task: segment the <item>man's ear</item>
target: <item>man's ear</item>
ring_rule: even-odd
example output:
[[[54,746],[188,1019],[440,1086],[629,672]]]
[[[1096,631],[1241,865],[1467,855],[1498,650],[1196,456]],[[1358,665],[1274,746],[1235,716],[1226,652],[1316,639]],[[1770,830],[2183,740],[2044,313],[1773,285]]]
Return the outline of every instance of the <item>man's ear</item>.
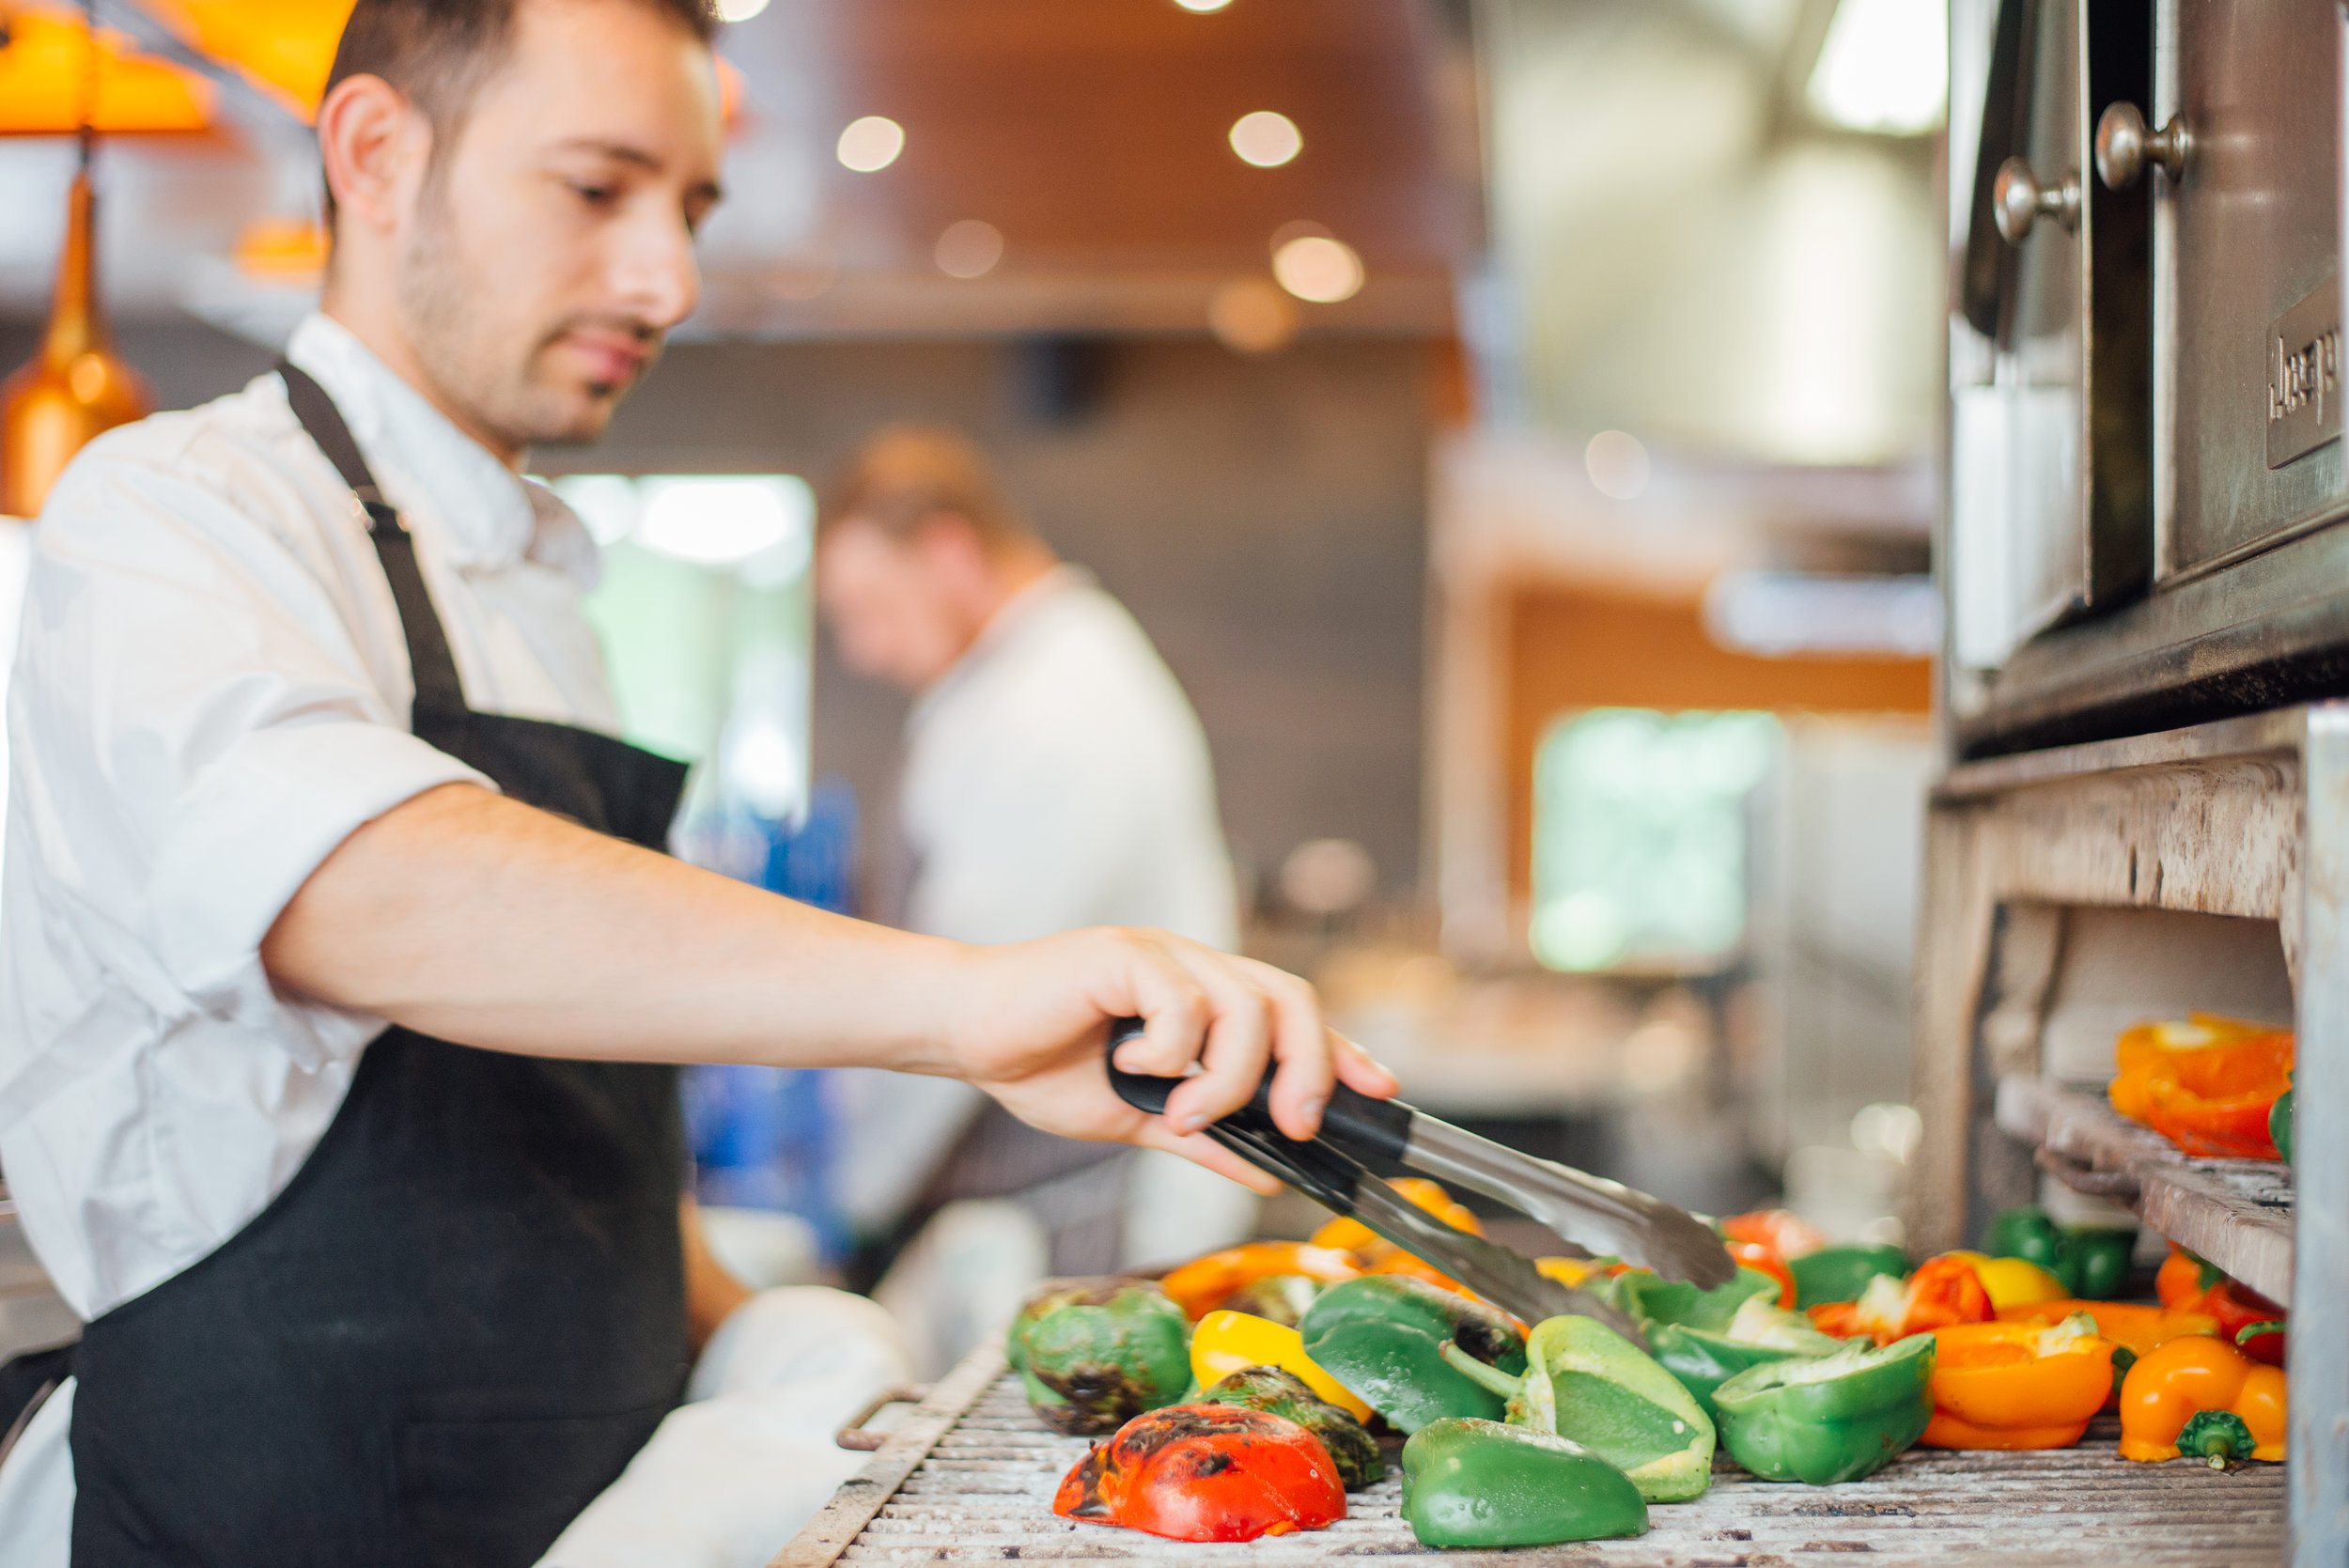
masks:
[[[326,179],[337,206],[337,224],[353,223],[380,233],[388,233],[397,225],[408,195],[421,178],[431,153],[430,122],[406,97],[381,77],[360,73],[344,79],[325,97],[317,118],[317,132]]]

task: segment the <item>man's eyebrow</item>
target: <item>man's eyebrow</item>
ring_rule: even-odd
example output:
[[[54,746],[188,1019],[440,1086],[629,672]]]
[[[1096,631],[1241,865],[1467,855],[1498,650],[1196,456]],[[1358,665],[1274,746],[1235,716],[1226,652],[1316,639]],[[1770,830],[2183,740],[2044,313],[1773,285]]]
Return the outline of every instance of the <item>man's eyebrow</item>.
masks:
[[[566,140],[555,145],[555,151],[583,151],[656,173],[662,169],[662,160],[641,147],[626,143],[583,137]],[[692,194],[712,205],[723,200],[723,190],[715,179],[700,182],[692,188]]]

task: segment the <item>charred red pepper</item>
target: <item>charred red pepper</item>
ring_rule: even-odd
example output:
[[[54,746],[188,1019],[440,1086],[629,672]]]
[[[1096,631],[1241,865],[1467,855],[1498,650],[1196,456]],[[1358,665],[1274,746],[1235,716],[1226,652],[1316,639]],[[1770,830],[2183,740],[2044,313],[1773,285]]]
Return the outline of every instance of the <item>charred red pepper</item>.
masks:
[[[1346,1516],[1346,1505],[1337,1469],[1322,1443],[1299,1423],[1274,1415],[1221,1405],[1172,1405],[1136,1417],[1088,1454],[1065,1477],[1053,1499],[1054,1514],[1070,1519],[1116,1525],[1175,1540],[1198,1542],[1247,1542],[1264,1535],[1321,1529]]]

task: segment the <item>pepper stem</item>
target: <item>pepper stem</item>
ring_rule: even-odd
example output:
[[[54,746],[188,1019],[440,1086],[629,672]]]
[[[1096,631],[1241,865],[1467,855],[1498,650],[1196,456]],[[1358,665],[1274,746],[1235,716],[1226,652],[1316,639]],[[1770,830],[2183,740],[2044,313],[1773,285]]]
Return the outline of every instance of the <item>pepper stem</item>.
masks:
[[[1449,1364],[1488,1390],[1505,1399],[1515,1399],[1523,1388],[1524,1378],[1510,1374],[1468,1354],[1453,1342],[1448,1341],[1438,1346],[1439,1356]]]
[[[2237,1331],[2233,1341],[2238,1346],[2247,1345],[2251,1340],[2268,1335],[2284,1335],[2287,1330],[2286,1322],[2279,1320],[2262,1320],[2246,1326]]]
[[[2196,1413],[2183,1428],[2176,1444],[2182,1456],[2202,1458],[2214,1468],[2224,1469],[2229,1460],[2250,1459],[2257,1445],[2245,1421],[2236,1413],[2219,1410],[2205,1410]]]

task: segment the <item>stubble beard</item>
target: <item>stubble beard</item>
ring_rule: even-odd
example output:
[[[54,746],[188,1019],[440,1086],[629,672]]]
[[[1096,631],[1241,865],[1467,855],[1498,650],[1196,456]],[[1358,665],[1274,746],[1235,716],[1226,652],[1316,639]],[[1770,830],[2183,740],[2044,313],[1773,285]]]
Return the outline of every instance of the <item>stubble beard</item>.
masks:
[[[524,335],[501,318],[491,291],[478,285],[488,273],[474,265],[436,176],[422,194],[413,235],[399,262],[398,305],[408,342],[443,399],[474,427],[508,449],[592,442],[600,436],[630,384],[591,386],[589,400],[576,404],[539,372],[544,355],[579,318],[570,317]],[[527,349],[509,351],[506,344],[526,340]]]

